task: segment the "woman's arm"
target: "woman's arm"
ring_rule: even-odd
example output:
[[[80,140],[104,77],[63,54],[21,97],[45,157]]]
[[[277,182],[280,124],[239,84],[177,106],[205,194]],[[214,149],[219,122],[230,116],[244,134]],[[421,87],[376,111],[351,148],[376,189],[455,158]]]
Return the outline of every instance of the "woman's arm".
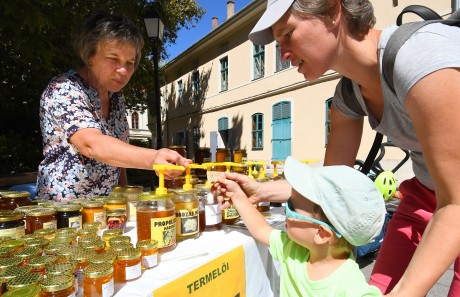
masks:
[[[406,108],[412,120],[430,174],[434,181],[437,200],[437,208],[424,233],[421,241],[415,252],[413,257],[402,278],[388,296],[424,296],[440,277],[448,268],[459,254],[460,248],[460,231],[457,227],[460,216],[460,192],[458,188],[458,178],[460,174],[460,121],[458,121],[458,113],[460,109],[460,71],[456,69],[444,69],[433,73],[423,78],[410,89],[406,101]]]

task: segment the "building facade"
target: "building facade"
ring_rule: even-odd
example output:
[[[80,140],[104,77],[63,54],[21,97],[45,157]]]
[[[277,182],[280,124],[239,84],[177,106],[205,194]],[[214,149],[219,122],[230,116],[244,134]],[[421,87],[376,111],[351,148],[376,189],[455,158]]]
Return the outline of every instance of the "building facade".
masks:
[[[220,24],[214,18],[211,31],[181,54],[163,66],[162,102],[163,146],[186,145],[188,158],[193,158],[196,147],[210,147],[214,158],[217,147],[226,147],[232,150],[246,149],[248,159],[270,161],[283,160],[289,155],[302,159],[316,159],[318,165],[322,164],[327,143],[328,119],[328,108],[340,75],[330,70],[315,81],[306,81],[296,68],[280,60],[280,51],[275,42],[264,46],[258,46],[249,41],[247,36],[266,8],[266,0],[254,0],[239,12],[234,13],[234,1],[227,1],[227,19]],[[444,16],[451,13],[450,0],[432,1],[425,0],[389,1],[373,0],[377,22],[375,27],[381,29],[394,24],[398,14],[406,5],[417,4],[426,5]],[[365,159],[372,144],[375,133],[365,124],[361,146],[358,155],[358,159]],[[383,163],[384,168],[392,169],[404,156],[403,151],[396,149],[387,150]],[[397,172],[404,177],[412,174],[410,161]],[[404,22],[414,20],[418,18],[410,16],[404,18]]]

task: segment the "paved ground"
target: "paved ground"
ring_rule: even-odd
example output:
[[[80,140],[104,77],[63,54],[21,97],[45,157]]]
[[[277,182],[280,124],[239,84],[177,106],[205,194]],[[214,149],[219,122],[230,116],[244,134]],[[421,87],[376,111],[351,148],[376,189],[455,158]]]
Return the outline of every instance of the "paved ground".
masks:
[[[453,278],[453,264],[449,269],[438,281],[435,286],[431,289],[427,295],[429,297],[443,297],[447,296],[452,278]],[[375,255],[371,255],[361,258],[357,261],[360,266],[361,270],[365,275],[368,281],[374,265],[376,254]],[[387,208],[395,208],[398,203],[398,199],[393,199],[387,202]]]

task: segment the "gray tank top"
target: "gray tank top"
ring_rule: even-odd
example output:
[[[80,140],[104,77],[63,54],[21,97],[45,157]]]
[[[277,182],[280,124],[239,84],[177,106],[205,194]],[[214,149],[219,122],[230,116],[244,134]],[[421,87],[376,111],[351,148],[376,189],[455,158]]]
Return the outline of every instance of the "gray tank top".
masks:
[[[405,109],[405,101],[407,94],[414,84],[427,75],[435,71],[446,68],[460,67],[460,28],[439,24],[431,24],[422,28],[411,36],[398,52],[394,66],[394,83],[395,91],[393,92],[384,79],[380,66],[380,74],[384,100],[384,110],[382,119],[380,123],[368,111],[358,85],[353,82],[353,88],[359,103],[367,115],[371,128],[389,137],[396,146],[410,151],[414,174],[423,185],[434,190],[434,183],[428,171],[410,118]],[[345,115],[352,118],[357,118],[361,117],[346,106],[343,100],[340,81],[336,88],[333,101],[334,106]],[[392,26],[385,29],[381,35],[378,46],[379,62],[381,64],[384,50],[390,36],[398,27]],[[442,98],[433,98],[433,100],[442,100]]]

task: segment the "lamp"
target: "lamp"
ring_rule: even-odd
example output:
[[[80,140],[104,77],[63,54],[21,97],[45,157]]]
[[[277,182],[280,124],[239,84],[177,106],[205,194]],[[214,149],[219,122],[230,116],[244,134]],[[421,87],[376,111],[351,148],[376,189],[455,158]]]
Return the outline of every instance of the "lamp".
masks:
[[[155,94],[154,98],[155,102],[156,130],[157,135],[156,136],[157,141],[156,144],[156,148],[158,149],[162,148],[162,138],[161,115],[161,98],[160,94],[159,73],[159,68],[158,64],[159,56],[158,47],[159,43],[163,41],[164,26],[162,21],[158,14],[153,10],[145,15],[144,20],[148,37],[149,37],[152,43],[152,51],[154,67],[154,88]]]

